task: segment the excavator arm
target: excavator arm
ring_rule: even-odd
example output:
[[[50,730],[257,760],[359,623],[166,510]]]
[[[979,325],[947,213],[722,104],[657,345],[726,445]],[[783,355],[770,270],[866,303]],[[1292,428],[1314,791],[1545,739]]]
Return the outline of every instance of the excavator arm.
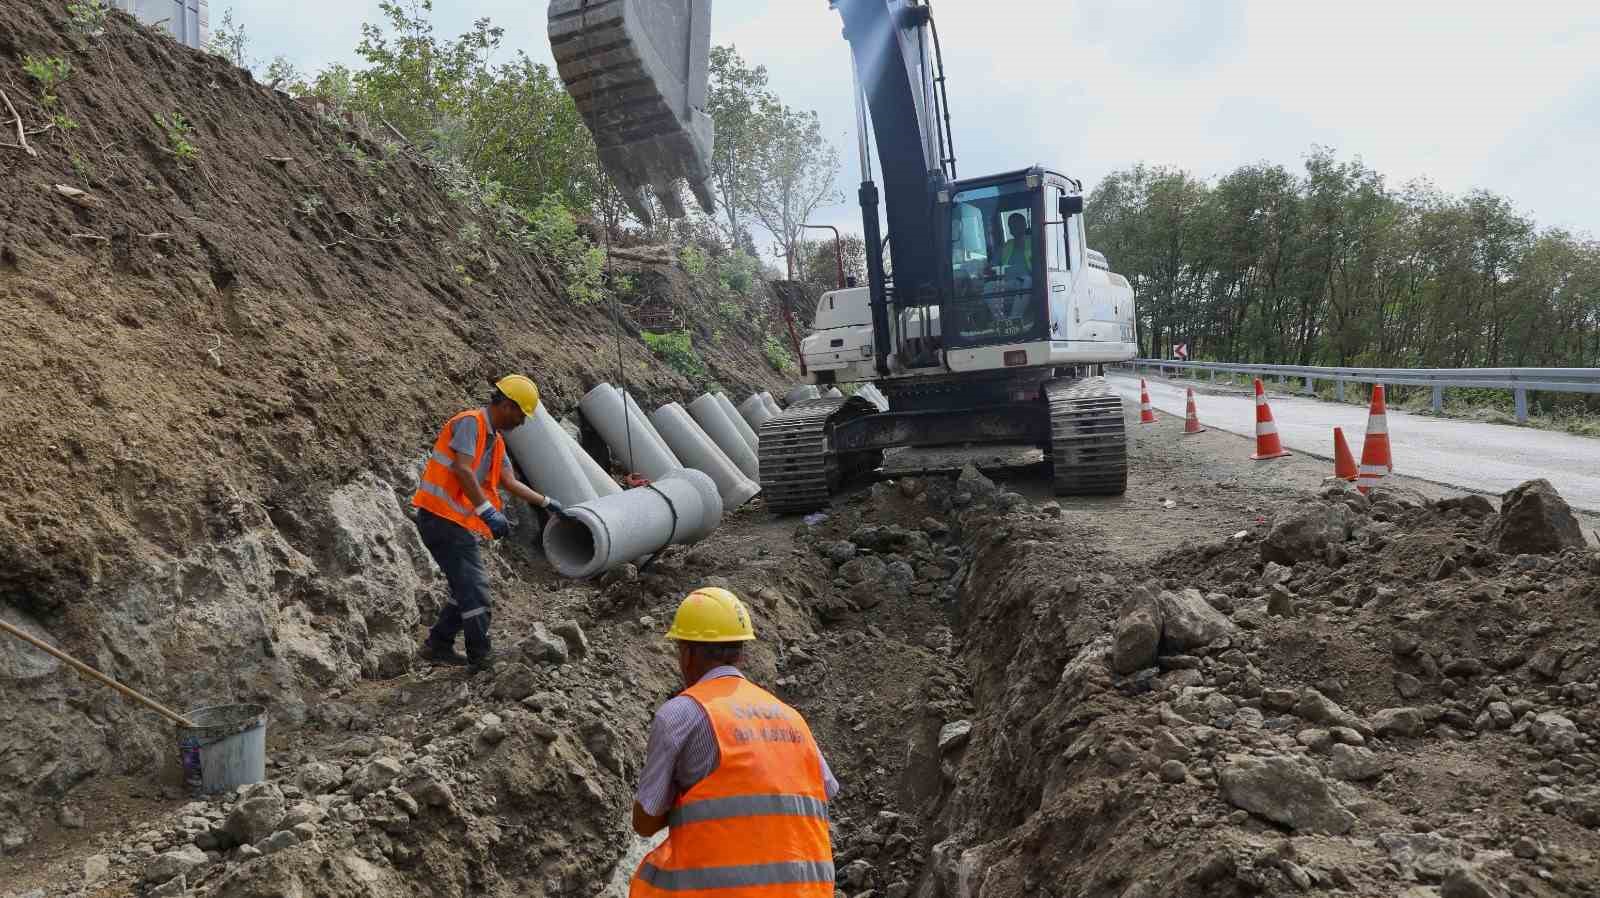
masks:
[[[704,110],[708,90],[711,0],[551,0],[548,9],[548,33],[559,74],[593,136],[601,165],[621,191],[635,217],[648,224],[652,217],[645,193],[653,194],[668,217],[684,216],[678,184],[684,180],[704,210],[715,211],[710,184],[713,122]]]

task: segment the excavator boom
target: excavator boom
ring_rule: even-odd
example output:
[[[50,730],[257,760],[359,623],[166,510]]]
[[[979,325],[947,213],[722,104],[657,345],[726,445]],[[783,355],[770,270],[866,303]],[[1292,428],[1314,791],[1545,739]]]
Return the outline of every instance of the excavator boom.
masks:
[[[710,185],[713,122],[704,110],[708,89],[711,0],[551,0],[548,9],[548,33],[558,72],[594,138],[601,166],[621,190],[633,214],[647,224],[653,218],[644,192],[653,194],[668,217],[684,216],[678,183],[685,181],[705,212],[715,211]]]

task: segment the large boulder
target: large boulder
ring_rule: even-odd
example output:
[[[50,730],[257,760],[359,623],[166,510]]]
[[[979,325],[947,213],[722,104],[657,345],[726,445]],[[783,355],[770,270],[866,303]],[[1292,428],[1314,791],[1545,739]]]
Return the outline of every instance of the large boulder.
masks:
[[[1178,592],[1162,591],[1158,597],[1162,621],[1161,649],[1170,653],[1180,653],[1205,646],[1234,632],[1236,628],[1232,621],[1209,604],[1198,590],[1190,588]]]
[[[1347,832],[1355,823],[1356,817],[1341,804],[1327,780],[1307,761],[1287,755],[1266,756],[1229,755],[1219,769],[1219,783],[1223,798],[1233,805],[1298,831],[1340,834]]]
[[[1499,517],[1491,529],[1490,538],[1497,551],[1508,554],[1537,554],[1554,553],[1569,547],[1583,548],[1585,541],[1581,529],[1570,508],[1548,481],[1535,478],[1504,494]]]
[[[259,783],[246,788],[239,803],[232,809],[224,825],[225,832],[238,844],[252,844],[272,834],[286,815],[286,803],[282,792],[276,785],[269,783]]]
[[[1163,620],[1160,603],[1153,591],[1144,585],[1135,588],[1123,608],[1116,630],[1111,662],[1112,669],[1119,674],[1127,674],[1154,665],[1161,637]]]
[[[1345,504],[1336,502],[1309,501],[1283,510],[1274,516],[1269,532],[1261,544],[1260,553],[1264,561],[1292,565],[1298,562],[1323,557],[1328,546],[1344,542],[1348,537],[1350,529],[1350,512]]]

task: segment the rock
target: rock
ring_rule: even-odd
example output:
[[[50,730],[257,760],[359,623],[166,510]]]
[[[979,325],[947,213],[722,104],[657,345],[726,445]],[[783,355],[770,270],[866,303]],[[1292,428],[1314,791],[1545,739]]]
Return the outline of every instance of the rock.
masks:
[[[155,887],[148,892],[150,898],[174,898],[187,894],[187,883],[185,875],[179,875],[161,885]],[[41,893],[40,898],[44,898]]]
[[[863,859],[857,859],[844,866],[838,873],[838,880],[853,889],[867,886],[873,877],[874,869],[871,863]]]
[[[557,622],[551,629],[553,633],[563,639],[572,658],[582,658],[587,655],[589,648],[588,640],[584,631],[576,620],[568,619]]]
[[[967,464],[963,468],[957,478],[954,490],[958,493],[964,492],[969,493],[977,500],[981,500],[996,493],[998,488],[992,480],[983,474],[973,464]]]
[[[1447,871],[1463,857],[1464,851],[1460,843],[1433,832],[1415,833],[1384,832],[1377,835],[1376,846],[1385,851],[1394,867],[1400,871],[1403,876],[1428,881],[1437,881],[1444,877]]]
[[[1574,789],[1562,802],[1558,808],[1561,814],[1579,825],[1600,829],[1600,786],[1589,785]]]
[[[296,780],[301,789],[308,795],[316,796],[336,790],[343,781],[343,774],[337,766],[323,762],[310,762],[300,768]]]
[[[85,859],[82,866],[83,877],[86,884],[93,884],[104,878],[109,874],[111,861],[109,856],[105,854],[94,854]]]
[[[1267,587],[1286,583],[1293,577],[1293,568],[1273,562],[1267,562],[1258,581],[1262,586]]]
[[[247,844],[239,846],[236,852],[236,859],[242,863],[262,856],[262,852],[252,845]]]
[[[1262,560],[1291,566],[1297,562],[1316,559],[1324,555],[1328,546],[1342,543],[1349,535],[1349,509],[1344,503],[1313,501],[1299,504],[1275,515],[1269,531],[1259,547]]]
[[[1168,729],[1163,728],[1156,730],[1152,751],[1156,757],[1165,760],[1187,761],[1191,756],[1191,750]]]
[[[1328,730],[1321,728],[1307,728],[1299,731],[1296,735],[1296,741],[1300,744],[1305,746],[1314,752],[1321,753],[1327,752],[1332,746],[1332,736]]]
[[[1570,508],[1547,480],[1535,479],[1526,482],[1503,495],[1500,514],[1489,533],[1489,539],[1497,551],[1506,554],[1552,554],[1567,548],[1583,548],[1586,543],[1581,529]]]
[[[972,728],[972,723],[968,720],[959,720],[945,724],[941,729],[938,739],[938,749],[941,754],[945,754],[959,750],[968,742]]]
[[[1166,760],[1159,766],[1159,776],[1163,782],[1175,784],[1186,782],[1188,773],[1187,768],[1180,760]]]
[[[424,773],[407,785],[407,792],[419,802],[430,807],[447,807],[455,800],[450,786],[430,773]]]
[[[1262,707],[1277,712],[1288,712],[1300,698],[1298,692],[1291,689],[1283,689],[1274,688],[1263,690],[1261,696]]]
[[[621,740],[615,731],[603,721],[595,720],[586,724],[582,729],[582,734],[584,745],[602,766],[614,773],[622,775],[625,767],[621,747]]]
[[[1328,698],[1315,688],[1308,688],[1302,691],[1293,709],[1293,713],[1308,721],[1353,729],[1359,732],[1371,732],[1370,728],[1356,716]]]
[[[1380,757],[1369,749],[1343,744],[1336,744],[1331,747],[1329,768],[1333,776],[1341,780],[1358,782],[1375,779],[1384,773],[1384,766]]]
[[[550,632],[543,623],[535,623],[530,629],[530,635],[516,646],[518,653],[531,664],[543,664],[559,665],[567,663],[569,655],[566,641]]]
[[[1280,584],[1270,588],[1268,595],[1267,612],[1270,616],[1290,618],[1296,616],[1296,611],[1293,594],[1285,587]]]
[[[403,771],[402,765],[394,758],[383,756],[372,760],[354,777],[351,789],[352,794],[358,798],[385,790]]]
[[[851,560],[840,567],[839,574],[852,584],[866,583],[877,583],[886,577],[888,565],[880,557],[873,555],[866,555]]]
[[[823,551],[826,557],[835,565],[842,565],[857,557],[857,548],[856,544],[847,540],[840,540],[825,544]]]
[[[1411,699],[1421,694],[1423,686],[1420,680],[1414,676],[1403,672],[1396,672],[1394,676],[1394,685],[1397,692],[1402,698]]]
[[[1287,755],[1260,756],[1228,755],[1218,769],[1218,778],[1223,798],[1235,806],[1296,830],[1340,834],[1347,832],[1355,822],[1356,817],[1341,804],[1327,781],[1309,763]]]
[[[497,745],[504,740],[507,735],[501,717],[493,713],[485,713],[479,717],[476,725],[478,739],[483,743],[491,747]]]
[[[1578,733],[1575,723],[1564,715],[1554,712],[1544,712],[1537,715],[1528,731],[1530,740],[1551,754],[1564,754],[1576,750]]]
[[[1547,645],[1537,650],[1528,662],[1528,666],[1541,677],[1547,680],[1553,680],[1558,677],[1565,654],[1565,649],[1555,646]]]
[[[1209,645],[1219,639],[1235,632],[1236,627],[1230,620],[1207,603],[1200,591],[1191,588],[1176,592],[1162,591],[1158,597],[1162,621],[1161,647],[1168,652],[1182,652]]]
[[[1158,600],[1148,587],[1135,587],[1117,625],[1112,656],[1112,668],[1116,673],[1128,674],[1154,665],[1162,632],[1162,618]]]
[[[257,843],[255,847],[264,856],[271,855],[299,844],[300,839],[297,833],[292,830],[280,830]]]
[[[1523,859],[1536,859],[1544,853],[1544,849],[1537,840],[1529,836],[1525,835],[1518,838],[1513,844],[1511,851],[1514,856]]]
[[[1352,728],[1341,726],[1330,727],[1330,734],[1334,742],[1351,746],[1364,746],[1366,742],[1364,735],[1360,732]]]
[[[1419,709],[1408,707],[1382,709],[1372,716],[1372,728],[1378,735],[1389,736],[1417,736],[1425,730],[1425,719]]]
[[[1467,864],[1457,863],[1445,874],[1440,889],[1440,898],[1503,898],[1504,892],[1497,886],[1486,880]]]
[[[1491,725],[1497,729],[1506,729],[1514,723],[1515,717],[1508,703],[1503,701],[1493,701],[1488,704],[1485,710],[1489,716]]]
[[[208,863],[205,853],[194,845],[186,845],[177,849],[160,854],[145,867],[142,878],[145,883],[161,884]]]
[[[225,831],[235,844],[251,844],[269,835],[277,829],[286,812],[285,800],[280,789],[271,783],[258,783],[245,788],[240,802],[234,806],[223,827]]]
[[[533,670],[526,665],[519,662],[512,662],[501,667],[496,676],[492,694],[495,698],[511,701],[520,701],[537,691],[539,683]]]
[[[293,828],[299,824],[308,822],[313,824],[321,821],[326,815],[322,806],[315,802],[307,801],[300,801],[288,807],[282,821],[278,824],[280,828]]]

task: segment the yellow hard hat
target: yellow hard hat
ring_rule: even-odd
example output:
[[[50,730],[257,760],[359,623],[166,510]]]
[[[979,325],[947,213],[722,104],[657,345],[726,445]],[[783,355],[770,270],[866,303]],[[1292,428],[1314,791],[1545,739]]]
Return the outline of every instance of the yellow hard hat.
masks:
[[[502,378],[494,385],[502,394],[516,402],[521,408],[525,415],[533,415],[540,401],[539,390],[532,380],[520,374],[513,374]]]
[[[748,641],[756,639],[748,610],[741,600],[728,590],[715,587],[703,587],[689,594],[679,605],[671,628],[666,635],[667,639],[695,642],[718,643]]]

